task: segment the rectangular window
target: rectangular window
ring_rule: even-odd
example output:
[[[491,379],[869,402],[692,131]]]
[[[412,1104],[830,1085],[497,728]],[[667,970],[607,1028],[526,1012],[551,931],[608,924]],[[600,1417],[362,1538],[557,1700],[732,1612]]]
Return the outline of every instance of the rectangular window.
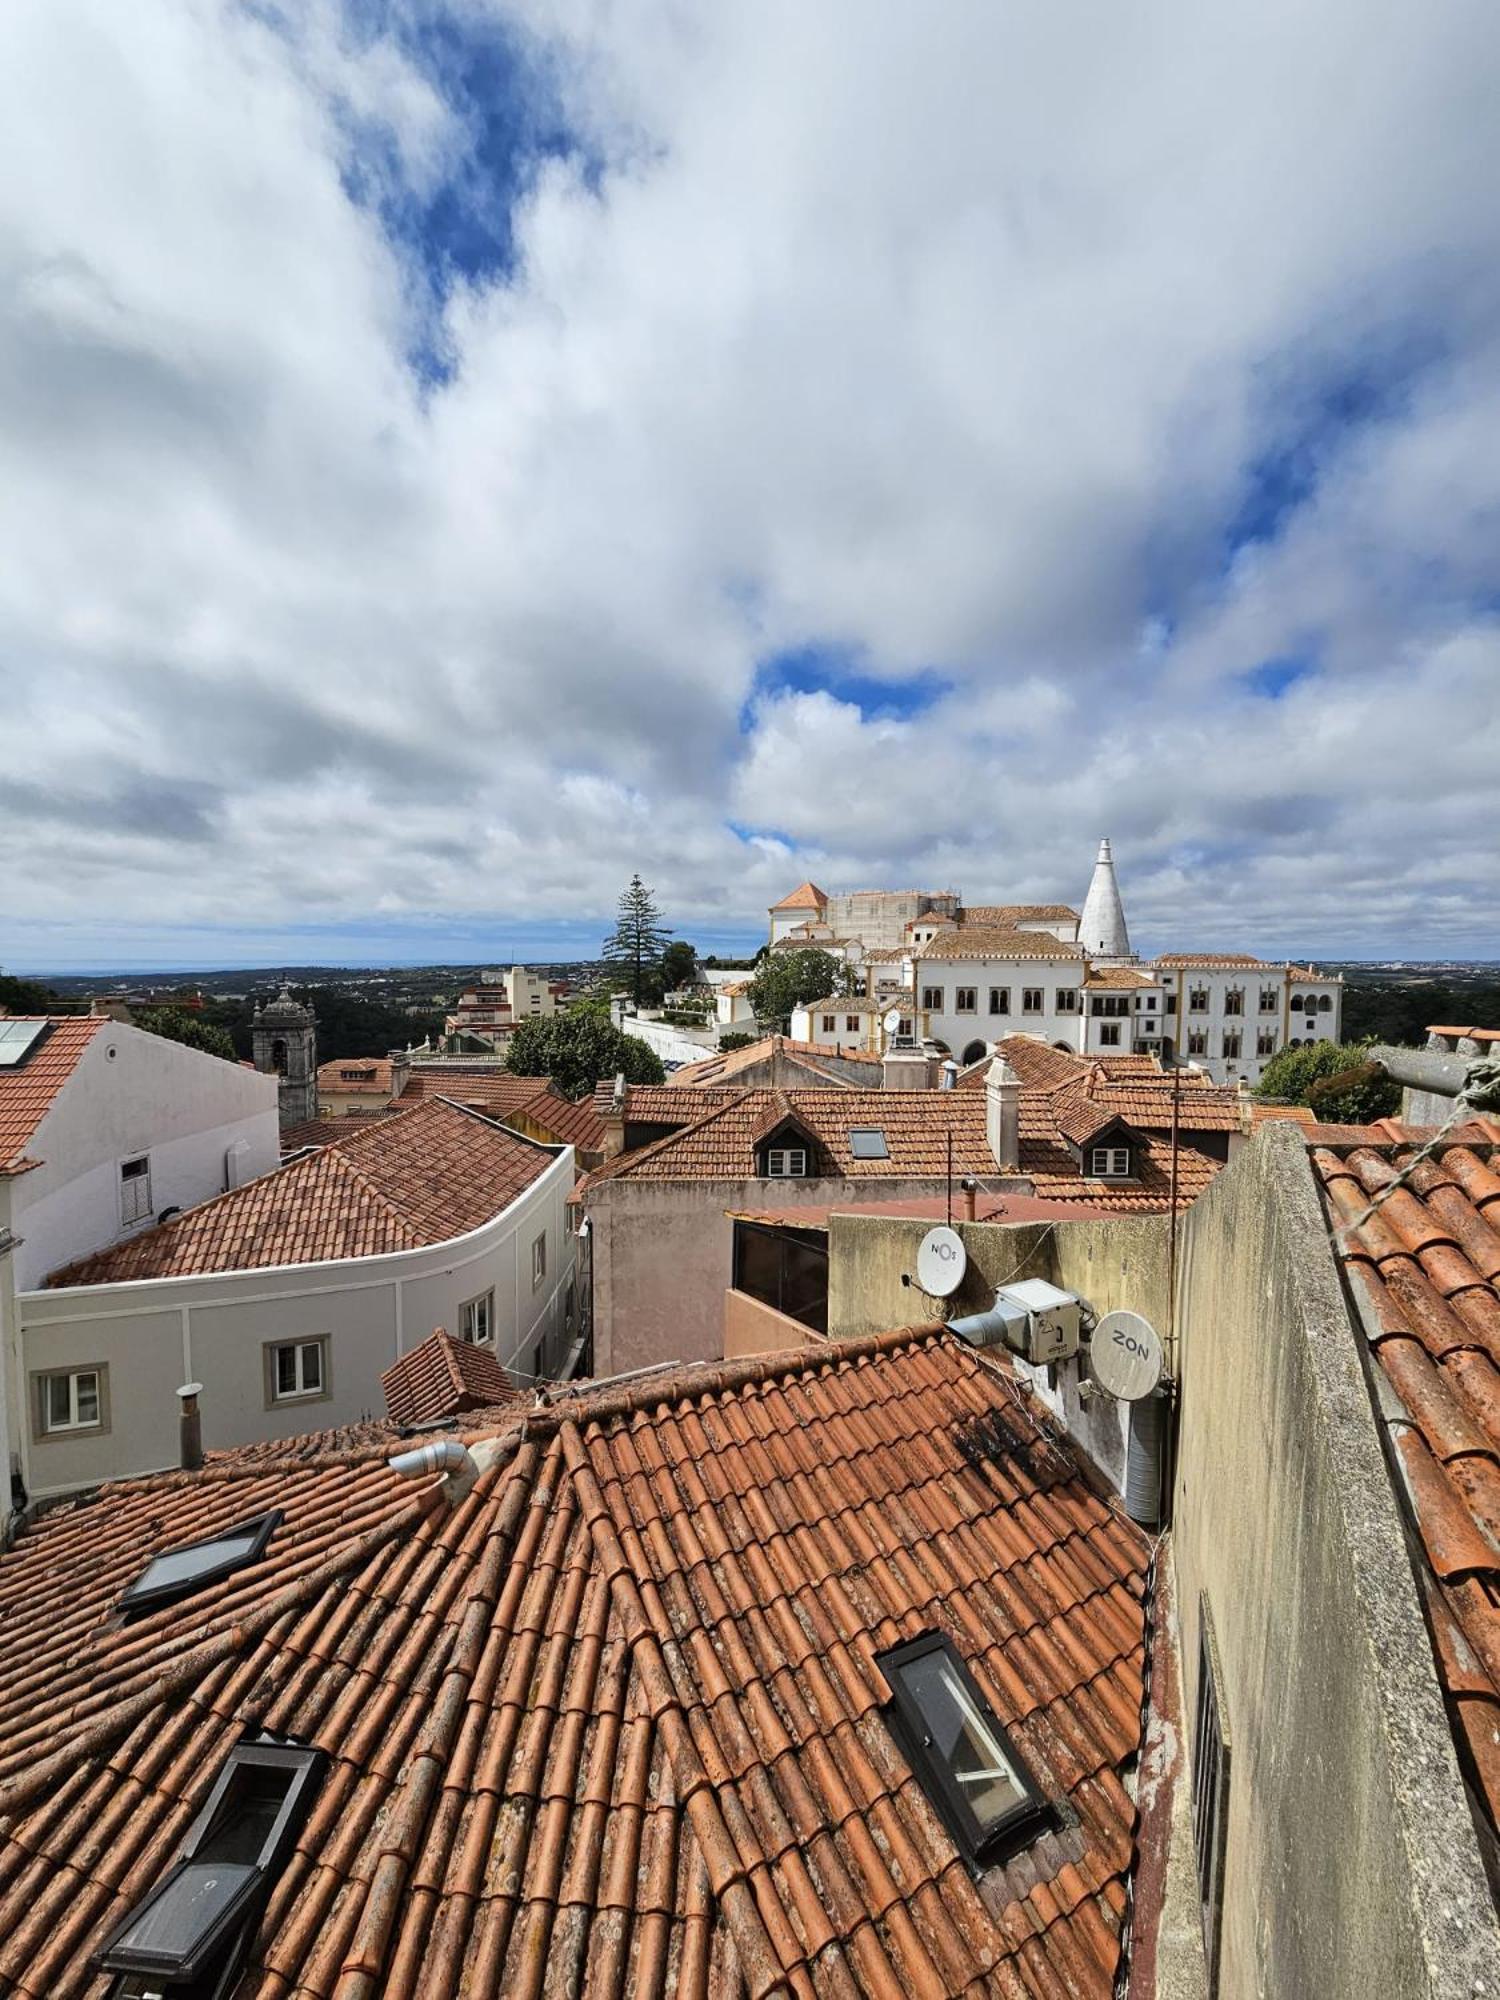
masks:
[[[1242,1038],[1239,1031],[1225,1031],[1222,1036],[1222,1053],[1225,1058],[1238,1058],[1241,1053],[1241,1046]]]
[[[1091,1160],[1090,1175],[1097,1177],[1128,1177],[1130,1170],[1130,1150],[1126,1147],[1096,1147],[1091,1150]]]
[[[1242,989],[1227,989],[1224,996],[1223,1011],[1226,1016],[1241,1016],[1244,1011],[1244,994]]]
[[[320,1399],[329,1395],[329,1371],[327,1363],[328,1336],[324,1335],[309,1339],[267,1344],[268,1405],[290,1401]]]
[[[1206,1013],[1209,1008],[1209,994],[1207,989],[1198,988],[1190,990],[1189,997],[1189,1011],[1195,1013]]]
[[[1260,990],[1259,1003],[1259,1009],[1262,1014],[1273,1014],[1277,1012],[1279,1003],[1279,996],[1276,987],[1264,987]]]
[[[976,1013],[978,1009],[978,988],[970,986],[959,986],[955,992],[955,1011],[959,1013]]]
[[[883,1713],[920,1784],[971,1868],[976,1871],[1014,1842],[1037,1829],[1046,1812],[1046,1801],[959,1653],[945,1634],[929,1632],[876,1655],[876,1663],[891,1690],[892,1700]]]
[[[989,991],[989,1014],[994,1015],[1007,1015],[1010,1011],[1010,989],[1006,987],[992,987]]]
[[[804,1148],[770,1148],[767,1153],[766,1175],[771,1178],[803,1178],[807,1176],[807,1154]]]
[[[944,992],[941,986],[923,986],[922,991],[922,999],[921,1004],[924,1010],[931,1011],[941,1011],[944,1003]]]
[[[34,1376],[36,1403],[35,1434],[39,1437],[85,1432],[101,1432],[108,1429],[107,1368],[101,1365],[75,1370],[42,1373]]]
[[[1276,1050],[1276,1036],[1274,1030],[1260,1030],[1257,1036],[1256,1051],[1257,1057],[1264,1059],[1273,1055]]]
[[[531,1251],[531,1265],[533,1289],[537,1288],[545,1279],[547,1268],[547,1243],[546,1232],[542,1231],[533,1241]]]
[[[1187,1039],[1187,1051],[1190,1056],[1206,1056],[1208,1039],[1206,1031],[1200,1030],[1189,1031]]]
[[[832,1033],[836,1031],[836,1016],[826,1013],[821,1016],[821,1027],[823,1032]]]
[[[466,1342],[477,1345],[489,1345],[494,1338],[494,1291],[490,1290],[460,1305],[460,1337]]]
[[[1057,1012],[1062,1013],[1078,1011],[1079,997],[1077,989],[1060,988],[1055,991],[1055,1007]]]
[[[120,1205],[122,1225],[128,1226],[149,1219],[152,1209],[149,1157],[144,1156],[120,1164]]]
[[[1099,1042],[1101,1047],[1118,1047],[1121,1043],[1121,1027],[1120,1022],[1102,1022],[1099,1028]]]
[[[1024,1014],[1037,1014],[1044,1012],[1044,990],[1037,988],[1027,988],[1022,990],[1022,1010]]]
[[[852,1034],[859,1032],[860,1026],[860,1017],[856,1015],[845,1015],[845,1032]]]
[[[1231,1766],[1230,1737],[1222,1697],[1222,1677],[1206,1592],[1199,1601],[1198,1679],[1192,1765],[1192,1792],[1194,1843],[1209,1997],[1216,1995],[1222,1930],[1223,1894]]]
[[[1164,1013],[1168,1015],[1177,1015],[1177,996],[1175,992],[1166,995],[1164,1002]]]

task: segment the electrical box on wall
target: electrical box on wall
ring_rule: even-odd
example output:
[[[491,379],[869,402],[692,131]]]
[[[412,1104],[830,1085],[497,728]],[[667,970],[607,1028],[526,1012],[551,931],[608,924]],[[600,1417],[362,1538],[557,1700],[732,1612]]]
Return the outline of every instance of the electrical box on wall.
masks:
[[[1083,1307],[1077,1295],[1038,1279],[1019,1281],[998,1290],[991,1311],[950,1323],[950,1330],[977,1345],[1003,1345],[1033,1366],[1043,1366],[1073,1357],[1079,1350]]]

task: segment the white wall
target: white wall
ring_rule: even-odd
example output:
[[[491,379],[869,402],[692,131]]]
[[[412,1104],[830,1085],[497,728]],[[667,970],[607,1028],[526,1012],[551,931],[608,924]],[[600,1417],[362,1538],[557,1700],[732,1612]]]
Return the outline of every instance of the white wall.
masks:
[[[911,965],[918,1012],[918,1033],[945,1042],[959,1060],[973,1041],[993,1042],[1013,1033],[1027,1033],[1077,1051],[1083,1046],[1085,964],[1078,957],[1038,958],[1019,960],[916,959]],[[958,989],[977,987],[977,1012],[960,1014],[954,1002]],[[989,1010],[991,988],[1009,989],[1009,1013],[992,1014]],[[1023,990],[1040,987],[1044,1003],[1041,1013],[1023,1013]],[[1077,1011],[1060,1010],[1056,1003],[1058,990],[1070,990],[1077,998]],[[925,989],[941,988],[943,1005],[929,1009],[922,1004]]]
[[[547,1340],[546,1367],[561,1365],[563,1319],[574,1254],[565,1203],[574,1183],[574,1149],[564,1146],[542,1175],[508,1208],[476,1230],[433,1247],[381,1256],[260,1270],[20,1293],[16,1300],[23,1393],[16,1415],[27,1491],[44,1496],[177,1463],[179,1383],[201,1380],[205,1446],[220,1448],[331,1427],[386,1413],[379,1378],[394,1360],[442,1325],[457,1334],[461,1302],[494,1288],[496,1357],[514,1376],[527,1381],[536,1343]],[[109,1369],[109,1431],[41,1439],[34,1437],[34,1372],[102,1365]],[[266,1405],[264,1348],[267,1341],[329,1336],[330,1380],[325,1395]],[[532,1241],[546,1232],[546,1276],[534,1289],[531,1276]]]
[[[1339,1040],[1341,1025],[1342,983],[1336,979],[1308,979],[1291,976],[1285,966],[1163,969],[1168,994],[1176,997],[1176,1012],[1167,1015],[1168,1031],[1174,1036],[1179,1056],[1201,1064],[1217,1083],[1259,1080],[1272,1054],[1257,1054],[1259,1036],[1262,1030],[1272,1033],[1276,1051],[1290,1042]],[[1331,1004],[1326,1012],[1290,1011],[1292,996],[1327,996]],[[1235,989],[1244,993],[1244,1015],[1230,1015],[1226,1009],[1226,996]],[[1241,1054],[1237,1057],[1224,1055],[1224,1033],[1241,1032]],[[1189,997],[1199,988],[1208,994],[1207,1011],[1193,1013]],[[1275,1011],[1260,1011],[1262,988],[1276,993]],[[1200,1052],[1189,1045],[1191,1036],[1205,1033],[1208,1047]]]
[[[616,1008],[615,1019],[624,1032],[646,1042],[667,1063],[683,1064],[700,1061],[717,1048],[717,1027],[700,1031],[685,1030],[664,1022],[649,1020]]]
[[[150,1224],[122,1225],[119,1171],[122,1160],[149,1155],[152,1220],[168,1207],[192,1207],[224,1191],[226,1151],[238,1139],[246,1146],[241,1180],[257,1177],[280,1164],[276,1079],[129,1026],[110,1024],[93,1037],[26,1149],[43,1164],[15,1180],[12,1227],[24,1240],[14,1259],[17,1291],[35,1289],[49,1272]]]

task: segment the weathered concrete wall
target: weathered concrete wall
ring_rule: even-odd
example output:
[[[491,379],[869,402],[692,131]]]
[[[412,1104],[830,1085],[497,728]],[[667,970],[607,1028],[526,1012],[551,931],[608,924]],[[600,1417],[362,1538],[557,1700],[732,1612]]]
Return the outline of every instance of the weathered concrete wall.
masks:
[[[1200,1598],[1206,1592],[1218,1641],[1231,1758],[1220,1993],[1223,2000],[1318,1994],[1321,2000],[1412,2000],[1500,1991],[1500,1950],[1400,1521],[1304,1147],[1296,1131],[1270,1125],[1187,1214],[1179,1289],[1183,1400],[1173,1539],[1183,1643],[1184,1714],[1196,1713]]]
[[[824,1338],[813,1329],[755,1298],[732,1288],[725,1293],[723,1355],[726,1360],[759,1354],[825,1345]]]

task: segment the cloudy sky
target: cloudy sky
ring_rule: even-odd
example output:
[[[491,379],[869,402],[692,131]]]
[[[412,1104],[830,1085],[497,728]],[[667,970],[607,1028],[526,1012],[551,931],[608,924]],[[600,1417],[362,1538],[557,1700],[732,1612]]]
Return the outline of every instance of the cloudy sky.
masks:
[[[706,944],[750,935],[792,884],[959,887],[971,900],[1081,898],[1098,835],[1112,834],[1136,943],[1360,956],[1500,955],[1500,41],[1492,2],[1081,6],[998,0],[711,0],[9,0],[0,16],[0,962],[15,968],[448,958],[592,951],[623,880],[639,869],[677,930]]]

